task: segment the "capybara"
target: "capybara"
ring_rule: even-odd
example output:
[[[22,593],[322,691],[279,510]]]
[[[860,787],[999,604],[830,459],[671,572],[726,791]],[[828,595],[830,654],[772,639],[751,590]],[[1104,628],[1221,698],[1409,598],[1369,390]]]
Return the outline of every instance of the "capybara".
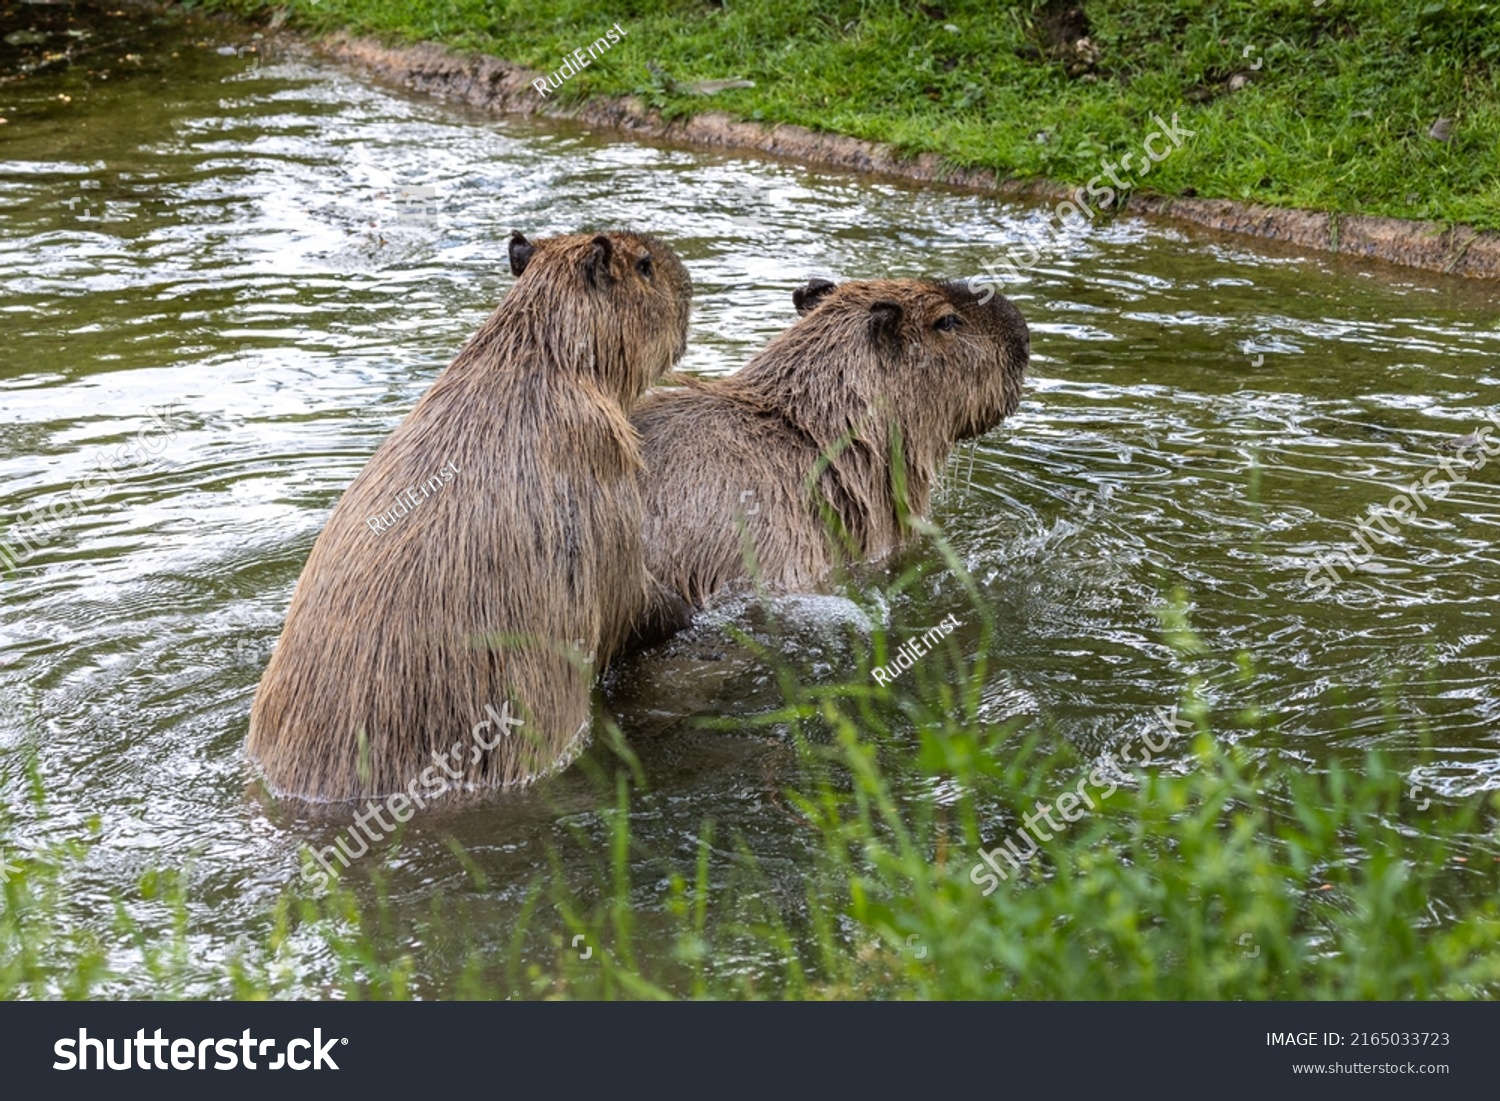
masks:
[[[988,431],[1017,408],[1029,353],[1029,331],[1017,307],[999,295],[978,299],[965,283],[885,279],[836,284],[816,279],[793,293],[800,318],[732,376],[651,392],[631,417],[642,438],[646,562],[654,583],[653,602],[636,635],[645,642],[678,628],[721,587],[755,578],[773,591],[815,588],[837,561],[878,558],[894,548],[902,536],[906,517],[925,515],[936,476],[953,443]]]
[[[647,235],[614,232],[530,241],[517,232],[508,245],[515,281],[503,301],[372,457],[338,503],[310,553],[252,708],[247,748],[276,793],[323,801],[411,791],[416,802],[443,775],[442,790],[475,792],[518,785],[567,763],[588,738],[593,674],[620,645],[647,599],[638,484],[639,441],[627,418],[634,403],[685,352],[691,295],[690,275],[670,247]],[[479,737],[498,714],[521,720]]]

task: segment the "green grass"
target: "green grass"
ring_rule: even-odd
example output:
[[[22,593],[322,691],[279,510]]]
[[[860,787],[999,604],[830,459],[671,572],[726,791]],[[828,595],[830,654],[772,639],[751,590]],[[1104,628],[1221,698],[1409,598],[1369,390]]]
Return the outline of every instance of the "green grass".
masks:
[[[892,143],[907,153],[934,152],[956,165],[1083,185],[1154,131],[1151,115],[1178,116],[1196,135],[1148,173],[1127,181],[1167,194],[1192,194],[1322,210],[1426,219],[1500,229],[1500,4],[1460,0],[1412,4],[1397,0],[1234,0],[1223,2],[1084,0],[1097,58],[1060,54],[1049,45],[1047,4],[936,0],[928,5],[879,0],[786,0],[589,4],[565,0],[285,0],[293,25],[313,31],[345,29],[398,41],[430,40],[483,51],[550,72],[617,21],[627,33],[623,42],[563,87],[562,99],[635,92],[673,116],[711,109],[772,123],[793,123]],[[695,81],[748,78],[757,86],[707,97],[682,91]],[[257,0],[210,0],[207,6],[262,13],[272,7]],[[1452,119],[1449,142],[1428,136],[1438,118]]]
[[[592,839],[534,883],[504,949],[479,946],[465,897],[433,897],[428,912],[395,918],[385,903],[380,857],[371,853],[372,875],[315,898],[294,882],[241,933],[233,950],[191,866],[140,875],[130,888],[101,887],[88,838],[41,850],[14,843],[16,818],[28,836],[46,835],[49,811],[41,780],[23,749],[2,758],[4,790],[31,794],[0,817],[0,849],[17,869],[0,889],[0,997],[471,998],[830,998],[1137,999],[1493,998],[1500,993],[1500,912],[1493,886],[1500,799],[1479,797],[1420,808],[1386,759],[1375,753],[1355,765],[1314,765],[1282,748],[1265,714],[1210,715],[1190,668],[1205,654],[1177,593],[1163,606],[1162,635],[1183,668],[1180,712],[1193,727],[1166,760],[1141,766],[986,896],[970,870],[1038,805],[1077,787],[1092,766],[1051,729],[984,722],[985,658],[967,664],[956,649],[936,649],[890,686],[877,686],[866,671],[895,647],[880,631],[857,673],[842,683],[807,688],[762,644],[763,658],[777,668],[785,703],[771,714],[719,723],[771,727],[796,744],[798,769],[778,798],[803,824],[807,858],[768,876],[752,843],[705,821],[696,859],[648,853],[630,832],[630,806],[646,794],[645,779],[624,744],[584,760],[600,770],[604,805],[614,800],[607,845]],[[887,588],[920,592],[931,564],[914,566]],[[482,869],[455,846],[480,898],[491,889]],[[995,627],[978,602],[959,618],[984,625],[981,656]],[[585,936],[591,960],[571,946]],[[938,538],[949,568],[964,576]],[[1245,656],[1241,676],[1259,675]]]

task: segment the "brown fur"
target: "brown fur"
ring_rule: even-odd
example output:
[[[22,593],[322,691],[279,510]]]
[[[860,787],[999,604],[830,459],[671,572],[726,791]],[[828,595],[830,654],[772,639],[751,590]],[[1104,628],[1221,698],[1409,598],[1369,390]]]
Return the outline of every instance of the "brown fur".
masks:
[[[732,376],[652,392],[631,418],[642,436],[646,563],[657,586],[651,611],[638,629],[644,639],[677,627],[721,587],[749,580],[745,553],[752,553],[757,579],[774,590],[814,588],[840,558],[876,558],[891,551],[904,534],[905,516],[925,514],[936,475],[954,442],[985,433],[1017,408],[1029,351],[1029,332],[1018,310],[999,295],[982,304],[963,282],[876,280],[838,285],[816,280],[793,295],[803,317]],[[842,537],[830,540],[823,510],[826,504]],[[821,456],[834,456],[826,471],[814,475]]]
[[[469,738],[472,727],[506,702],[525,721],[489,753],[466,754],[455,790],[493,789],[525,782],[565,761],[589,726],[592,676],[617,648],[646,600],[638,488],[639,442],[626,417],[636,400],[685,350],[691,290],[687,272],[671,249],[648,236],[612,233],[511,241],[512,267],[518,277],[504,300],[355,478],[316,542],[293,595],[283,633],[260,684],[251,714],[248,748],[275,792],[334,801],[407,789],[440,753]],[[451,461],[458,474],[379,533],[365,523]],[[367,741],[367,774],[361,766],[361,737]]]

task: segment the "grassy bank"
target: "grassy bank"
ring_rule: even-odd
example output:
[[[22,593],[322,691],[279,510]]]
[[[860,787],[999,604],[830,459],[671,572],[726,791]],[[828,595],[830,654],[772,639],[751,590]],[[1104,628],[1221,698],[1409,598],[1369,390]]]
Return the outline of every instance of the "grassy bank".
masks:
[[[629,829],[629,810],[648,790],[629,756],[598,755],[601,805],[615,804],[607,837],[587,844],[592,875],[538,877],[516,925],[498,938],[465,912],[466,900],[496,888],[460,849],[471,887],[432,896],[430,911],[394,919],[384,897],[382,865],[401,856],[401,838],[321,898],[294,881],[259,915],[227,931],[206,862],[138,875],[132,886],[100,886],[100,855],[89,838],[39,848],[17,837],[47,832],[46,785],[23,751],[4,758],[6,789],[30,791],[29,803],[0,812],[0,850],[12,866],[0,891],[0,997],[618,997],[1099,999],[1493,998],[1500,994],[1500,914],[1493,886],[1499,851],[1494,798],[1418,801],[1383,757],[1311,768],[1298,749],[1284,751],[1266,715],[1209,713],[1189,670],[1206,650],[1187,626],[1180,597],[1165,606],[1162,638],[1178,652],[1184,674],[1178,719],[1124,740],[1165,752],[1094,775],[1101,761],[1079,756],[1043,724],[1024,730],[983,721],[983,670],[936,650],[896,686],[879,687],[864,668],[842,684],[805,688],[783,668],[784,708],[746,721],[796,743],[800,766],[780,797],[805,827],[805,855],[773,876],[760,865],[753,839],[707,820],[695,853],[647,854]],[[1011,862],[1000,846],[1021,838],[1029,818],[1036,852]],[[887,659],[895,640],[875,635],[874,654]],[[1092,794],[1088,809],[1062,794],[1082,791]]]
[[[1123,183],[1162,192],[1500,228],[1500,6],[1467,0],[1414,4],[1391,0],[1243,0],[1142,4],[1126,0],[898,3],[893,0],[781,0],[591,4],[565,0],[291,0],[271,6],[255,0],[209,0],[209,6],[263,14],[283,8],[294,26],[313,31],[344,29],[397,41],[428,40],[482,51],[549,72],[618,22],[626,37],[552,95],[566,99],[633,92],[672,115],[715,109],[746,119],[797,124],[891,143],[906,152],[935,152],[955,165],[1084,185],[1131,152],[1139,163],[1156,114],[1194,132],[1158,164],[1116,172]],[[739,79],[756,84],[706,96],[691,89],[701,82]]]

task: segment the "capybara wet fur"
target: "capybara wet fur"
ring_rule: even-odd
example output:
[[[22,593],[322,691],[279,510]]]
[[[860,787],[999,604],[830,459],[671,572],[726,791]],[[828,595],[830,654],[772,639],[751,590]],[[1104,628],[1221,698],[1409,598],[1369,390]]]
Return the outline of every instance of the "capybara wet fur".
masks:
[[[252,706],[247,748],[274,792],[320,802],[411,791],[421,807],[423,792],[479,792],[519,785],[566,764],[588,739],[593,675],[617,649],[648,599],[642,548],[638,437],[627,419],[635,400],[685,352],[691,297],[690,276],[672,249],[650,236],[614,232],[536,240],[513,234],[508,251],[515,281],[503,301],[354,479],[317,539],[295,589],[282,633]],[[508,708],[521,725],[492,722]]]
[[[631,418],[642,437],[646,556],[655,587],[651,609],[638,628],[639,639],[648,642],[683,625],[718,589],[754,578],[770,590],[813,590],[839,561],[878,558],[893,549],[904,535],[905,517],[925,515],[937,473],[955,442],[987,432],[1017,408],[1029,355],[1029,331],[1017,307],[998,294],[978,298],[964,281],[879,280],[836,283],[816,279],[793,293],[801,318],[731,376],[648,393]]]

